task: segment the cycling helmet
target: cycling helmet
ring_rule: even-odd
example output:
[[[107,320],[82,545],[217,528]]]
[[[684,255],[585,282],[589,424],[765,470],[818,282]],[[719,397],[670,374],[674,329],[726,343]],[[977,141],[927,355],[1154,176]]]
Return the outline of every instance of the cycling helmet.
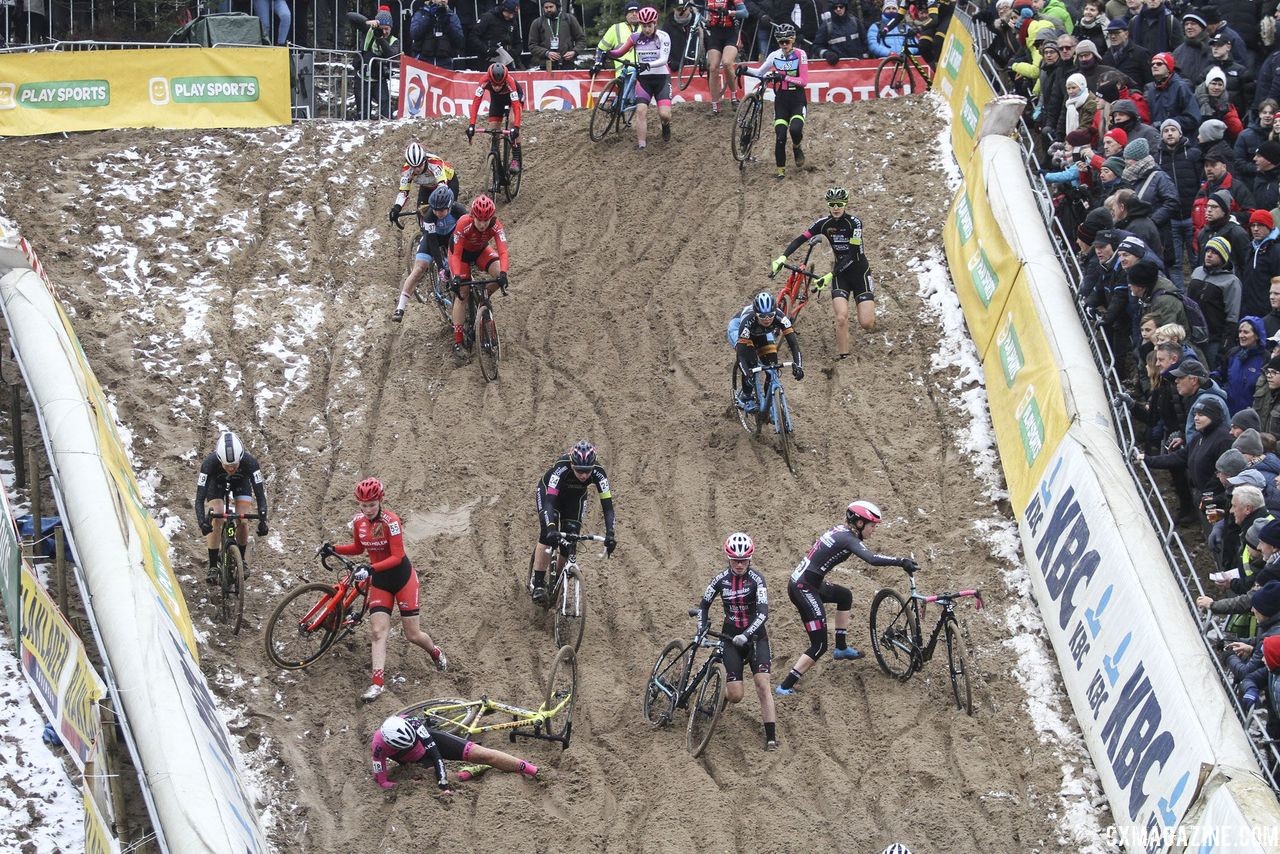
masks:
[[[413,141],[407,146],[404,153],[405,160],[408,165],[415,168],[421,167],[425,164],[427,159],[426,152],[420,143]]]
[[[835,203],[842,204],[847,204],[849,200],[849,195],[847,190],[842,187],[831,187],[826,190],[825,195],[825,201],[829,204]]]
[[[371,502],[376,501],[380,502],[384,499],[385,491],[383,486],[378,479],[371,477],[363,480],[357,485],[354,492],[357,502]]]
[[[507,70],[503,64],[499,63],[494,63],[489,66],[486,78],[486,84],[492,87],[501,86],[506,82]]]
[[[571,467],[577,470],[589,469],[594,467],[596,463],[596,448],[588,441],[584,439],[574,445],[570,452],[570,459]]]
[[[751,557],[754,551],[754,543],[751,537],[743,532],[736,532],[729,535],[724,542],[724,550],[727,557],[731,559],[746,559]]]
[[[658,19],[658,11],[653,6],[646,6],[639,10],[638,15],[638,22],[641,24],[655,24]]]
[[[441,210],[448,209],[454,201],[454,197],[453,193],[449,187],[444,185],[439,185],[430,195],[428,201],[429,206],[435,210]]]
[[[775,25],[774,36],[776,40],[781,41],[787,39],[795,40],[796,35],[796,31],[793,25],[787,24]]]
[[[886,847],[880,854],[912,854],[909,848],[899,843],[895,843]]]
[[[773,295],[766,291],[762,291],[754,298],[753,305],[754,309],[757,314],[766,315],[772,314],[777,306]]]
[[[406,719],[398,716],[393,716],[386,719],[380,727],[380,732],[385,743],[391,747],[400,750],[408,749],[414,745],[416,738],[413,728]]]
[[[496,210],[493,200],[488,195],[480,195],[471,203],[470,212],[474,219],[487,220],[494,217]]]
[[[238,466],[241,461],[244,451],[242,443],[234,433],[229,431],[224,431],[218,438],[215,448],[215,452],[221,464],[229,466]]]
[[[882,516],[880,509],[872,503],[864,500],[857,500],[848,505],[846,515],[847,523],[852,527],[859,518],[865,522],[880,523]]]

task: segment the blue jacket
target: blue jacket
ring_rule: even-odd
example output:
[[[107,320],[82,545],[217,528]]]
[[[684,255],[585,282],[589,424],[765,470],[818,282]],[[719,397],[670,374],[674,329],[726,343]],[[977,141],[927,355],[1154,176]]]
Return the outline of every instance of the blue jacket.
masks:
[[[1237,346],[1228,353],[1226,364],[1226,386],[1228,407],[1233,415],[1241,410],[1252,406],[1254,393],[1258,380],[1269,357],[1261,342],[1265,340],[1265,332],[1261,319],[1255,316],[1246,316],[1240,321],[1249,323],[1257,335],[1260,343],[1247,350]]]
[[[867,34],[868,48],[874,57],[886,57],[894,53],[903,53],[906,37],[905,30],[903,26],[903,16],[899,14],[886,16],[882,14],[879,20],[869,26]],[[918,53],[918,49],[912,48],[911,53]]]
[[[1197,138],[1199,126],[1202,120],[1199,104],[1189,83],[1177,73],[1173,73],[1165,86],[1159,87],[1153,82],[1145,86],[1144,95],[1150,108],[1152,125],[1158,127],[1164,120],[1172,118],[1178,121],[1185,137]]]

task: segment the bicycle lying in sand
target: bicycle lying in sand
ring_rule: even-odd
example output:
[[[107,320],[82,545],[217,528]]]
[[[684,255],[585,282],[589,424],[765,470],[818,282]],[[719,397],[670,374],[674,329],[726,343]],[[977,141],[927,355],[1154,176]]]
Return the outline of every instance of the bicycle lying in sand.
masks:
[[[548,676],[546,690],[541,705],[535,710],[493,700],[486,696],[476,700],[445,698],[430,699],[404,708],[396,714],[407,717],[424,717],[431,728],[467,737],[474,737],[490,732],[507,731],[512,742],[519,737],[557,742],[566,750],[571,740],[573,712],[576,699],[576,655],[572,647],[567,645],[560,648],[552,662]],[[487,724],[479,721],[493,713],[510,716],[510,720]]]
[[[663,649],[653,667],[642,698],[642,710],[646,720],[654,727],[664,727],[673,720],[677,709],[688,708],[690,699],[694,699],[686,731],[686,747],[693,758],[700,756],[712,735],[725,702],[726,670],[723,663],[724,644],[730,640],[708,627],[697,632],[691,642],[674,639]],[[709,656],[695,674],[693,670],[698,648],[711,648]],[[692,617],[699,617],[700,610],[692,607],[687,613]]]
[[[305,582],[289,591],[268,619],[264,632],[264,645],[267,656],[277,666],[287,669],[302,669],[317,660],[338,641],[350,633],[363,619],[367,611],[370,579],[358,583],[353,577],[359,565],[341,555],[317,553],[325,570],[338,573],[337,583]],[[337,561],[342,567],[331,566],[330,559]]]

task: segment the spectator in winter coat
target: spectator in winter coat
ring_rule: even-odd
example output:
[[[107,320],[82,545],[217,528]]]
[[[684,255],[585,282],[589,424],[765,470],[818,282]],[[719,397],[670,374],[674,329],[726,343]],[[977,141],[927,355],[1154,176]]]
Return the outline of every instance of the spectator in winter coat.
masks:
[[[1113,102],[1111,106],[1111,123],[1113,128],[1121,129],[1126,133],[1128,142],[1132,142],[1137,139],[1145,139],[1152,148],[1160,144],[1159,132],[1152,126],[1142,121],[1134,101],[1126,98],[1122,98]]]
[[[1254,164],[1257,170],[1251,181],[1251,189],[1255,207],[1269,211],[1277,207],[1280,202],[1280,141],[1268,140],[1259,146],[1253,157]]]
[[[1260,18],[1257,0],[1219,0],[1214,4],[1203,9],[1213,35],[1223,34],[1231,38],[1234,45],[1236,36],[1242,41],[1237,46],[1236,58],[1244,63],[1251,50],[1261,55],[1262,45],[1260,34]],[[1215,23],[1214,18],[1220,18],[1224,26]]]
[[[1124,264],[1126,268],[1138,260],[1151,260],[1160,270],[1164,271],[1163,252],[1158,229],[1149,216],[1149,208],[1130,188],[1120,190],[1107,200],[1107,208],[1111,211],[1116,229],[1127,232],[1130,236],[1123,239],[1117,246],[1117,250],[1133,259]]]
[[[1224,139],[1229,143],[1235,140],[1243,129],[1243,124],[1234,104],[1231,103],[1226,91],[1226,76],[1222,70],[1215,66],[1208,69],[1205,80],[1195,90],[1195,95],[1202,119],[1202,127],[1210,121],[1217,120],[1224,124]]]
[[[465,37],[459,16],[449,5],[448,0],[430,0],[416,9],[410,21],[408,54],[419,60],[447,69],[452,69],[454,59],[461,55],[465,47]]]
[[[1217,6],[1210,4],[1202,7],[1200,11],[1207,25],[1205,36],[1207,42],[1216,37],[1225,38],[1232,46],[1235,56],[1244,58],[1249,56],[1249,47],[1238,31],[1226,22]]]
[[[388,85],[392,63],[386,62],[373,63],[373,59],[394,60],[401,55],[401,44],[392,31],[393,19],[388,6],[380,6],[376,16],[366,22],[358,36],[360,47],[361,67],[357,77],[357,103],[362,118],[369,118],[373,100],[378,102],[378,115],[385,119],[392,116],[395,105],[389,93]],[[364,80],[364,69],[369,69],[369,81]]]
[[[1021,51],[1022,45],[1018,37],[1018,16],[1014,13],[1012,0],[998,0],[995,4],[979,11],[975,18],[985,24],[994,35],[991,45],[987,52],[998,67],[1008,67],[1012,61]]]
[[[484,67],[492,63],[502,60],[499,50],[505,51],[510,57],[510,65],[517,66],[521,52],[519,48],[520,36],[518,32],[516,19],[520,5],[519,0],[502,0],[501,4],[491,9],[480,17],[471,33],[472,45],[472,52],[480,58]]]
[[[1159,232],[1159,249],[1151,240],[1146,241],[1163,260],[1167,270],[1171,265],[1173,236],[1171,222],[1179,216],[1180,206],[1177,189],[1169,176],[1157,167],[1150,151],[1156,146],[1150,146],[1144,139],[1136,139],[1126,145],[1124,153],[1126,164],[1122,179],[1131,187],[1137,198],[1147,206],[1148,214]],[[1133,204],[1128,203],[1130,214],[1138,211]]]
[[[1280,582],[1272,582],[1262,587],[1254,588],[1251,599],[1251,610],[1257,622],[1257,633],[1247,641],[1240,641],[1229,644],[1230,655],[1227,660],[1228,669],[1237,677],[1241,703],[1246,710],[1252,708],[1261,698],[1267,675],[1267,667],[1263,658],[1263,645],[1267,638],[1280,636]]]
[[[884,0],[881,16],[868,27],[867,37],[868,49],[873,57],[886,57],[893,53],[902,53],[906,40],[906,25],[903,14],[898,5],[897,0]],[[911,53],[918,53],[918,49],[912,46]]]
[[[1208,35],[1205,30],[1205,22],[1198,9],[1191,9],[1182,15],[1182,25],[1184,38],[1183,43],[1172,51],[1178,72],[1193,86],[1200,82],[1211,61],[1207,43]]]
[[[1032,0],[1031,6],[1039,16],[1053,21],[1056,28],[1062,32],[1069,34],[1074,32],[1074,21],[1071,13],[1068,9],[1063,0]]]
[[[1150,63],[1152,52],[1143,47],[1132,42],[1129,34],[1127,21],[1120,18],[1112,18],[1106,28],[1106,40],[1108,47],[1101,59],[1104,64],[1117,69],[1141,87],[1151,82]]]
[[[1242,284],[1241,309],[1242,315],[1257,315],[1260,319],[1269,309],[1269,293],[1272,278],[1280,275],[1280,244],[1276,243],[1280,232],[1274,226],[1274,218],[1269,210],[1257,209],[1249,216],[1249,232],[1251,237],[1248,256],[1235,267]],[[1264,333],[1260,337],[1264,339],[1268,336]]]
[[[1191,524],[1200,518],[1195,511],[1196,499],[1203,493],[1212,491],[1217,486],[1216,461],[1232,445],[1225,410],[1217,404],[1221,402],[1215,395],[1200,392],[1191,407],[1185,443],[1180,443],[1169,452],[1144,458],[1148,468],[1165,469],[1174,473],[1174,485],[1179,497],[1180,510],[1178,524]],[[1190,388],[1197,380],[1183,372],[1188,366],[1197,366],[1202,372],[1204,367],[1194,360],[1185,361],[1171,372],[1177,380],[1177,387],[1184,398],[1190,396],[1182,391],[1184,387]]]
[[[1196,132],[1202,119],[1192,88],[1188,82],[1177,73],[1172,54],[1165,52],[1153,55],[1151,66],[1153,80],[1143,91],[1151,111],[1152,122],[1158,124],[1169,118],[1177,119],[1182,126],[1184,135]]]
[[[1227,211],[1233,201],[1231,195],[1226,189],[1221,189],[1206,198],[1203,208],[1204,226],[1196,235],[1197,265],[1203,265],[1204,249],[1208,240],[1215,236],[1223,236],[1228,240],[1234,257],[1247,257],[1249,238],[1247,233],[1232,217]]]
[[[1073,34],[1083,42],[1087,40],[1097,46],[1106,45],[1105,32],[1108,22],[1103,13],[1104,0],[1086,0],[1081,5],[1080,17],[1075,23]],[[1077,48],[1077,57],[1081,54]],[[1093,80],[1090,87],[1093,88]]]
[[[1268,290],[1268,299],[1270,308],[1266,314],[1262,316],[1265,331],[1264,344],[1269,351],[1274,349],[1277,345],[1274,338],[1280,330],[1280,277],[1273,277]]]
[[[1184,438],[1192,435],[1196,429],[1194,422],[1195,411],[1198,405],[1210,407],[1217,412],[1217,417],[1212,419],[1220,425],[1228,441],[1213,457],[1213,461],[1231,445],[1229,433],[1229,423],[1230,419],[1225,391],[1212,379],[1204,365],[1195,359],[1185,359],[1169,373],[1176,381],[1176,389],[1187,405],[1187,421],[1182,425]]]
[[[1231,270],[1230,262],[1231,250],[1229,242],[1223,236],[1215,236],[1207,242],[1203,264],[1193,271],[1187,291],[1189,296],[1196,300],[1205,316],[1209,337],[1202,347],[1206,360],[1206,365],[1216,371],[1223,348],[1229,345],[1228,337],[1234,338],[1238,334],[1240,293],[1240,281]]]
[[[1172,51],[1181,43],[1182,39],[1180,26],[1173,13],[1164,0],[1146,0],[1141,9],[1130,21],[1130,37],[1137,44],[1141,45],[1153,54]]]
[[[1194,256],[1192,245],[1192,210],[1200,184],[1199,176],[1201,172],[1201,152],[1182,135],[1180,124],[1174,120],[1166,120],[1160,127],[1162,142],[1153,155],[1158,166],[1171,180],[1175,188],[1179,202],[1177,215],[1170,221],[1171,245],[1169,274],[1171,279],[1181,291],[1183,285],[1183,265],[1192,266],[1191,262]]]
[[[833,66],[841,59],[851,59],[862,58],[867,55],[867,48],[860,23],[855,16],[848,14],[848,6],[840,0],[835,0],[831,6],[831,13],[828,20],[819,25],[814,45],[818,55]],[[1006,8],[1012,6],[1011,1]]]
[[[1069,75],[1065,82],[1065,92],[1064,107],[1058,128],[1064,138],[1078,129],[1084,129],[1090,133],[1089,145],[1095,143],[1096,139],[1092,137],[1093,118],[1098,106],[1097,98],[1087,87],[1087,81],[1083,75],[1077,72]]]
[[[1128,268],[1128,282],[1131,295],[1137,300],[1139,316],[1149,313],[1156,315],[1161,326],[1170,323],[1176,323],[1185,329],[1189,328],[1185,308],[1181,298],[1170,281],[1159,275],[1157,265],[1148,260],[1142,260]]]
[[[1209,48],[1212,59],[1212,65],[1222,70],[1226,79],[1227,96],[1241,118],[1245,116],[1253,97],[1254,73],[1250,67],[1237,60],[1233,55],[1233,49],[1229,40],[1223,34],[1216,34],[1209,39]]]
[[[1120,128],[1113,128],[1105,132],[1102,142],[1102,152],[1104,158],[1117,157],[1122,157],[1124,147],[1128,142],[1128,137],[1125,131]]]
[[[1075,47],[1075,71],[1084,77],[1089,91],[1096,93],[1099,85],[1107,76],[1117,74],[1117,70],[1102,63],[1095,42],[1086,39],[1078,42]]]
[[[1224,371],[1229,408],[1234,419],[1236,414],[1251,407],[1257,385],[1269,356],[1264,344],[1264,328],[1261,318],[1254,316],[1245,316],[1238,325],[1237,345],[1228,352]]]
[[[1255,119],[1237,138],[1234,147],[1234,170],[1237,175],[1246,180],[1251,180],[1257,170],[1252,158],[1259,147],[1272,136],[1275,114],[1280,107],[1275,100],[1265,99],[1259,105]]]
[[[1280,433],[1280,357],[1274,357],[1269,360],[1264,368],[1262,380],[1255,392],[1252,408],[1258,413],[1260,421],[1259,433]]]
[[[574,67],[574,61],[583,50],[590,50],[591,45],[587,42],[583,28],[574,15],[561,10],[559,0],[543,0],[542,5],[543,14],[534,21],[529,30],[529,50],[533,64],[544,68],[549,62],[554,69],[566,69]]]

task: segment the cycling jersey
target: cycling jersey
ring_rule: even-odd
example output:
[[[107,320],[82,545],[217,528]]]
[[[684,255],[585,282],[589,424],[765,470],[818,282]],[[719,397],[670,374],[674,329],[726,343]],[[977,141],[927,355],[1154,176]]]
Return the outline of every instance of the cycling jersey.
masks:
[[[444,761],[465,761],[474,749],[474,743],[449,733],[427,727],[424,719],[417,717],[405,717],[415,733],[415,741],[409,748],[398,749],[386,744],[379,729],[375,731],[371,746],[373,775],[376,782],[383,787],[389,787],[386,762],[390,760],[401,764],[416,763],[434,770],[438,785],[442,787],[448,786]]]
[[[783,254],[789,256],[805,242],[815,236],[820,235],[826,238],[834,255],[834,265],[837,273],[868,267],[863,248],[863,227],[860,219],[847,212],[839,217],[826,216],[818,220],[786,247]]]
[[[816,540],[805,557],[797,564],[790,577],[792,581],[816,588],[822,585],[827,574],[837,565],[854,555],[872,566],[904,566],[908,558],[893,557],[872,552],[848,526],[842,524],[834,527],[823,534]]]
[[[614,527],[614,510],[610,485],[604,468],[598,464],[593,467],[590,478],[584,482],[579,480],[572,470],[570,455],[566,454],[558,458],[556,462],[543,476],[538,484],[536,500],[540,522],[544,532],[556,529],[563,517],[565,521],[580,521],[582,507],[589,487],[594,485],[599,494],[607,534],[612,534]]]
[[[783,91],[802,90],[807,86],[808,65],[807,56],[803,50],[795,46],[786,54],[781,48],[769,54],[758,68],[752,73],[762,76],[774,70],[782,75],[782,79],[772,84],[775,93]]]
[[[503,225],[495,216],[487,229],[482,231],[476,228],[473,217],[468,213],[459,219],[454,230],[454,241],[449,253],[449,263],[453,275],[465,278],[470,277],[470,268],[492,240],[494,245],[501,272],[508,272],[508,247]],[[487,263],[480,266],[487,268]]]
[[[398,193],[394,204],[401,207],[407,203],[411,189],[416,185],[419,189],[419,204],[425,203],[427,195],[437,186],[443,184],[449,186],[457,196],[458,189],[454,167],[434,154],[426,154],[427,160],[422,166],[414,167],[406,163],[402,168]]]
[[[738,315],[738,335],[736,346],[739,362],[746,374],[754,365],[754,358],[770,361],[776,361],[779,336],[785,337],[795,363],[801,365],[801,357],[798,339],[791,321],[781,309],[776,307],[772,313],[773,323],[767,327],[760,322],[760,315],[755,311],[754,306],[749,304]]]
[[[704,592],[700,605],[699,631],[709,627],[709,607],[718,594],[721,598],[725,616],[722,634],[742,634],[752,638],[763,632],[768,615],[768,593],[764,577],[753,567],[741,575],[735,574],[731,568],[725,568],[712,579]]]
[[[403,587],[412,571],[412,566],[404,550],[402,525],[399,517],[383,508],[375,519],[370,519],[361,512],[353,520],[354,543],[334,545],[334,551],[342,555],[351,556],[367,553],[370,566],[373,572],[373,586],[393,592]]]
[[[225,471],[216,453],[211,452],[202,462],[198,477],[194,504],[197,518],[202,527],[206,522],[206,503],[211,500],[221,500],[229,489],[234,499],[247,500],[251,492],[256,497],[258,514],[264,522],[267,516],[267,504],[263,479],[258,461],[249,452],[244,452],[237,470],[230,474]]]
[[[443,218],[432,209],[423,220],[421,226],[422,235],[418,249],[417,260],[425,261],[433,258],[441,267],[445,266],[447,252],[458,221],[467,214],[467,209],[461,204],[453,202]]]
[[[648,76],[670,75],[668,65],[671,49],[671,36],[663,30],[657,29],[653,35],[646,37],[642,31],[637,31],[629,36],[625,42],[618,47],[607,52],[612,58],[619,58],[634,52],[634,63],[648,65],[648,69],[639,73]]]
[[[748,12],[743,0],[708,0],[706,7],[707,17],[707,26],[711,28],[734,28],[740,26],[741,22],[747,18]]]
[[[482,84],[477,87],[469,112],[469,124],[475,125],[482,100],[487,92],[490,96],[491,107],[489,117],[501,118],[502,113],[501,109],[495,111],[494,107],[505,107],[509,105],[511,114],[511,124],[513,128],[519,129],[521,125],[522,108],[521,93],[513,77],[509,73],[505,76],[503,84],[496,89],[487,84]]]

